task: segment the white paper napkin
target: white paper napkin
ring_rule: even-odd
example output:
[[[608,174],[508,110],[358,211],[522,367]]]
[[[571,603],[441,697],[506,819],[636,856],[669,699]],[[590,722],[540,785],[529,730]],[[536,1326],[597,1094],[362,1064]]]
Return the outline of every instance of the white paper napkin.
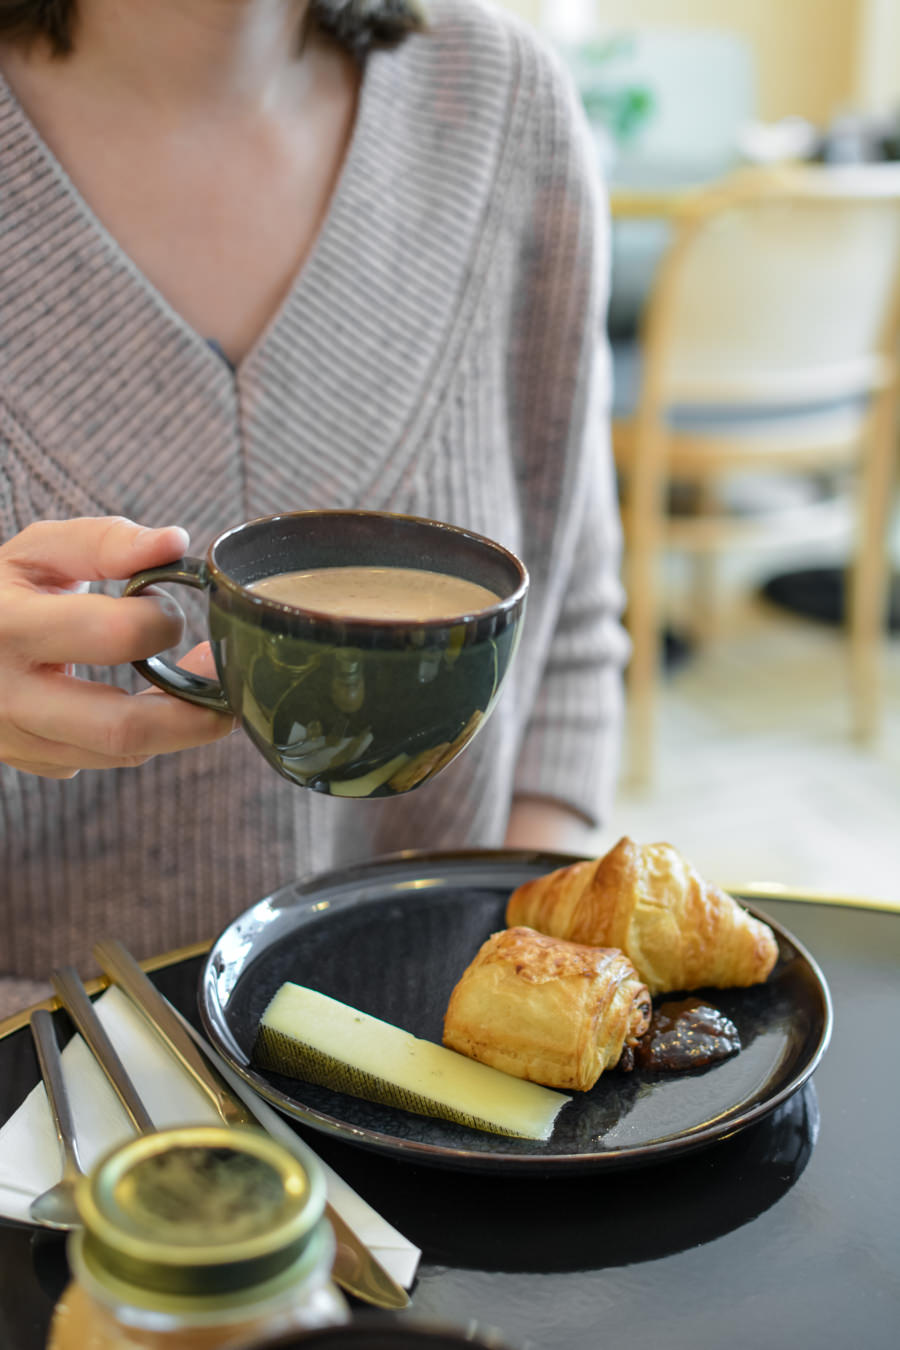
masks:
[[[210,1101],[164,1047],[125,995],[112,986],[94,1002],[96,1011],[157,1127],[162,1128],[188,1124],[222,1124]],[[40,1081],[0,1131],[0,1216],[28,1223],[30,1201],[61,1177],[60,1149],[43,1085]],[[134,1130],[104,1074],[78,1034],[66,1046],[61,1057],[75,1125],[80,1160],[86,1171],[109,1149],[133,1137]],[[396,1281],[408,1289],[415,1278],[421,1251],[400,1234],[321,1159],[317,1159],[325,1174],[328,1200],[362,1241],[366,1243]],[[216,1066],[269,1133],[300,1154],[311,1151],[284,1120],[216,1057]]]

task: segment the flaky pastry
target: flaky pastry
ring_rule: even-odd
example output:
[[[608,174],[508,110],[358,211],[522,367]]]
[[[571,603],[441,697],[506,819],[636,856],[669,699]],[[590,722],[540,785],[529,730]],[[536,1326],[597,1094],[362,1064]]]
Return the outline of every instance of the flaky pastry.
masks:
[[[444,1045],[514,1076],[550,1087],[585,1091],[591,1088],[604,1070],[617,1064],[625,1047],[633,1047],[650,1026],[651,1000],[646,987],[623,952],[590,947],[547,936],[524,926],[495,932],[482,946],[452,991],[444,1022]]]
[[[707,987],[749,986],[767,980],[779,955],[776,940],[769,926],[753,917],[722,889],[703,880],[675,848],[665,842],[641,846],[625,836],[601,859],[575,863],[523,884],[511,894],[505,919],[510,926],[526,925],[553,936],[601,947],[617,947],[626,953],[652,994]]]

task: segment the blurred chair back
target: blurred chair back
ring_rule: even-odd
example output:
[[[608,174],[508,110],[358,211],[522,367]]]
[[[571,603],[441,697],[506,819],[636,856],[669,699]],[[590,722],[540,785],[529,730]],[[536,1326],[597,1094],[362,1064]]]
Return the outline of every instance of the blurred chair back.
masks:
[[[900,212],[895,210],[900,177],[882,167],[849,171],[812,169],[781,173],[751,172],[720,192],[710,192],[685,220],[659,280],[647,342],[662,339],[666,348],[659,351],[661,392],[668,403],[795,405],[864,393],[877,386],[885,373],[885,341],[900,255]],[[651,331],[661,318],[666,322],[663,335]]]
[[[641,374],[636,406],[614,422],[614,443],[623,486],[629,621],[634,647],[630,676],[632,767],[638,780],[651,773],[653,717],[660,653],[659,553],[668,545],[704,553],[763,538],[778,520],[737,518],[726,509],[720,489],[728,474],[764,471],[832,474],[847,465],[858,472],[849,628],[855,728],[862,737],[874,735],[878,719],[878,654],[888,579],[886,530],[896,435],[897,360],[900,335],[900,165],[838,169],[810,167],[747,171],[685,198],[674,220],[674,234],[651,291],[641,333]],[[676,521],[667,519],[667,501],[675,481],[695,485],[694,513]],[[792,517],[789,527],[795,539],[799,521]],[[785,538],[776,528],[771,542]]]

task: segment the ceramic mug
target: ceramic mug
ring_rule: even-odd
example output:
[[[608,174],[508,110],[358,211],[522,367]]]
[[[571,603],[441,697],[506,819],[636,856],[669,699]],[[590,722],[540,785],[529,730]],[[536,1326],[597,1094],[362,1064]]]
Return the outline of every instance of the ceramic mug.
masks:
[[[209,636],[219,679],[196,676],[160,656],[133,663],[144,678],[171,695],[235,716],[255,746],[282,776],[309,789],[344,797],[388,797],[417,787],[449,764],[479,730],[493,708],[518,644],[528,587],[527,570],[515,555],[491,540],[458,527],[416,517],[369,511],[301,511],[257,519],[225,531],[214,540],[204,558],[186,557],[167,566],[142,571],[129,580],[123,595],[135,595],[156,584],[177,583],[207,592]],[[251,585],[273,574],[337,566],[422,568],[474,581],[498,596],[497,602],[475,612],[427,620],[355,619],[287,605],[253,592]]]

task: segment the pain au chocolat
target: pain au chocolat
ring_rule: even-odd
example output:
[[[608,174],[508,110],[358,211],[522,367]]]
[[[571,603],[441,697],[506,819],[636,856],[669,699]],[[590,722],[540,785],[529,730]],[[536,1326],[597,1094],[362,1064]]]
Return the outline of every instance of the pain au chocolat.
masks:
[[[558,1089],[590,1090],[604,1070],[616,1066],[626,1047],[631,1048],[648,1029],[652,1010],[648,990],[622,951],[598,949],[547,936],[524,926],[496,932],[484,943],[455,986],[445,1015],[443,1041],[447,1047],[516,1077]]]
[[[778,950],[773,931],[718,887],[703,880],[675,848],[665,842],[642,846],[625,836],[602,858],[572,864],[517,887],[507,903],[506,922],[512,927],[523,925],[578,943],[623,950],[652,994],[706,987],[749,986],[766,980],[777,962]]]

